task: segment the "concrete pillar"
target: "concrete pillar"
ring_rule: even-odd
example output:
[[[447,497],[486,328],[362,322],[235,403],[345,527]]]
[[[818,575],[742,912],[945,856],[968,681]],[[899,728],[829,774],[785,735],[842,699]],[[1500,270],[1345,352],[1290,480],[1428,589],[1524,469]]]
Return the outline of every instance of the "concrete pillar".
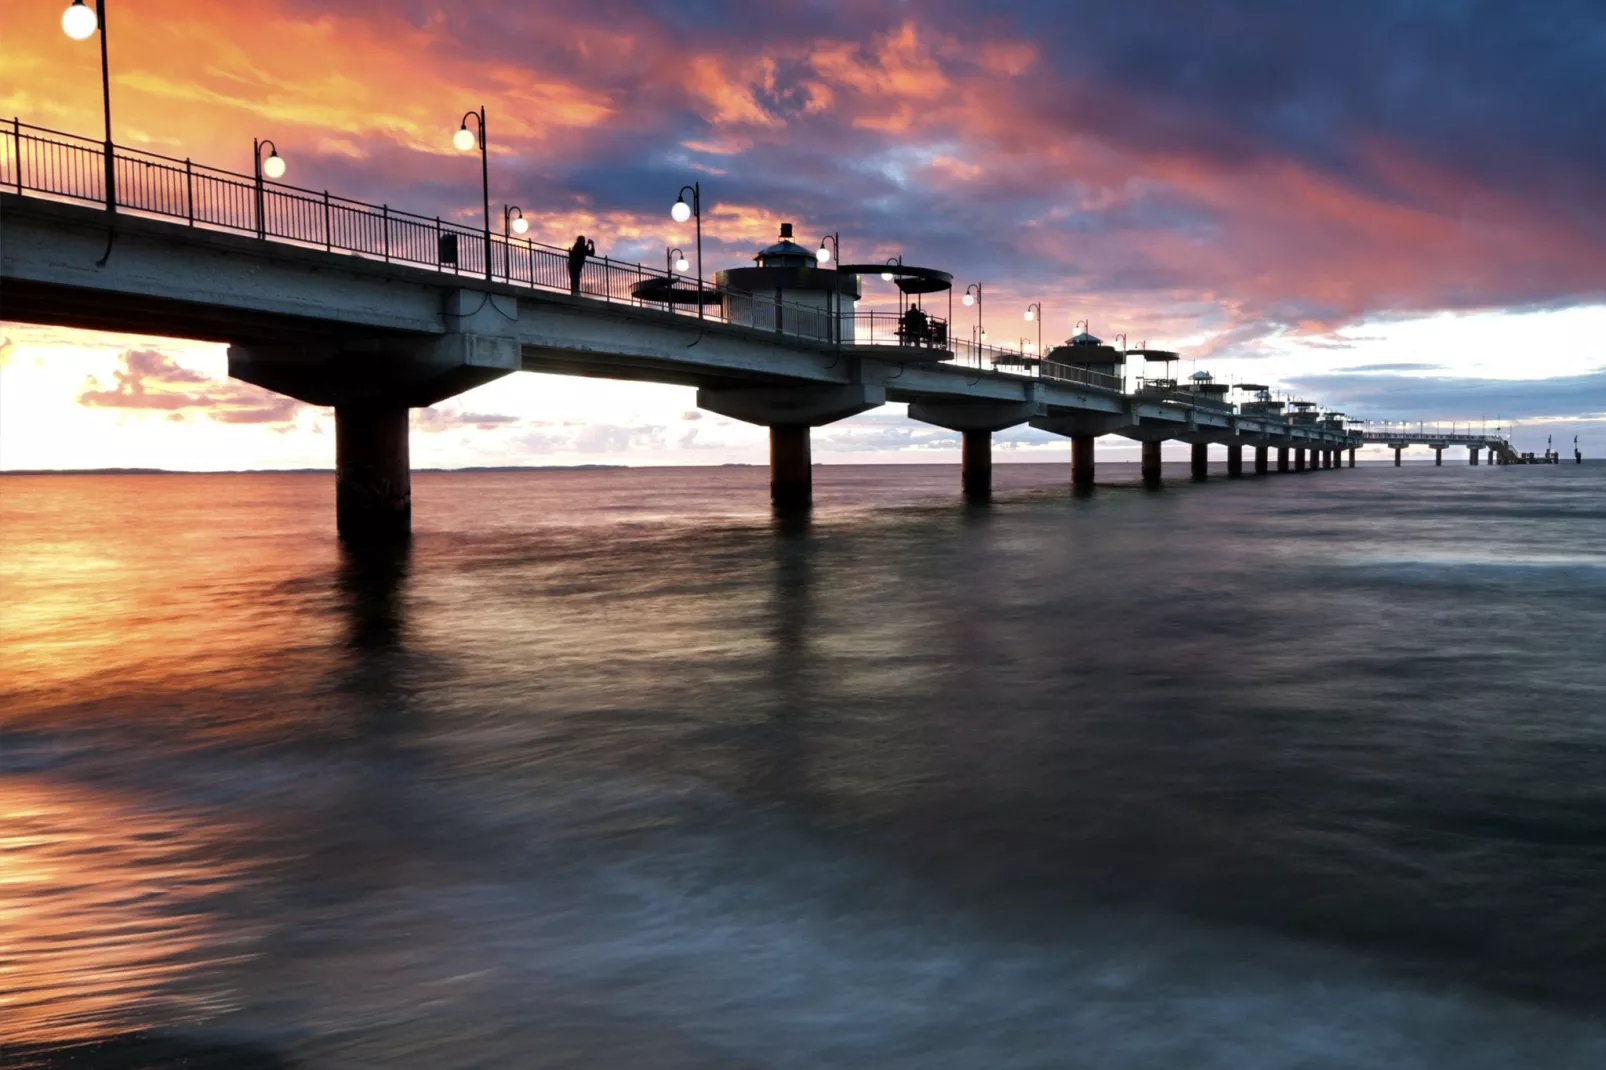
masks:
[[[1469,464],[1472,466],[1477,466],[1480,464],[1479,451],[1479,447],[1474,446],[1469,448]]]
[[[1254,456],[1254,470],[1256,475],[1263,475],[1268,473],[1268,447],[1262,446],[1256,446]]]
[[[1241,477],[1243,469],[1243,446],[1235,444],[1227,446],[1227,471],[1229,477]]]
[[[1208,445],[1204,443],[1196,443],[1192,445],[1191,458],[1191,477],[1197,481],[1205,481],[1208,477]]]
[[[1080,435],[1072,437],[1072,482],[1075,487],[1091,487],[1094,482],[1095,471],[1094,454],[1094,435]]]
[[[969,500],[983,502],[990,499],[992,478],[991,440],[992,432],[987,430],[967,430],[962,433],[962,485],[964,496]]]
[[[1322,468],[1330,470],[1335,467],[1334,460],[1334,451],[1330,449],[1324,449],[1322,452]]]
[[[1143,481],[1150,485],[1157,485],[1161,478],[1161,442],[1157,440],[1144,440],[1142,444],[1142,453],[1141,470]]]
[[[1356,449],[1352,447],[1348,452],[1348,466],[1352,469],[1356,467]]]
[[[1443,451],[1442,447],[1435,447],[1434,451],[1435,455],[1435,466],[1442,466],[1442,457]]]
[[[770,427],[771,498],[775,509],[783,511],[798,511],[810,509],[812,503],[812,478],[810,444],[810,426],[800,424],[778,424]]]
[[[1290,470],[1289,451],[1288,447],[1279,447],[1277,451],[1277,468],[1280,473],[1285,473]]]
[[[335,406],[337,529],[342,538],[352,542],[405,541],[410,533],[411,502],[408,428],[409,410],[405,404],[379,402]]]
[[[1402,464],[1402,453],[1403,451],[1401,447],[1396,446],[1394,449],[1394,465],[1399,468]]]
[[[1303,472],[1306,468],[1306,451],[1302,448],[1296,448],[1294,452],[1294,470],[1297,472]]]

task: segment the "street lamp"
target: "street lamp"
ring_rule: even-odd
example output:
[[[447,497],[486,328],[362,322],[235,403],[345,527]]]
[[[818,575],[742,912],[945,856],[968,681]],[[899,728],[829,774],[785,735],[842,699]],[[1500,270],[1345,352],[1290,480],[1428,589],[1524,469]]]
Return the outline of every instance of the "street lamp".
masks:
[[[255,183],[255,202],[258,238],[265,238],[264,185],[264,177],[276,180],[284,175],[286,168],[285,161],[278,155],[275,142],[265,139],[261,140],[253,139],[253,156]],[[269,149],[269,155],[265,160],[261,154],[264,148]]]
[[[887,258],[885,264],[888,269],[882,272],[881,277],[883,281],[892,281],[901,274],[902,260],[901,255]],[[890,269],[895,267],[901,270],[895,271]]]
[[[672,277],[675,273],[684,273],[688,271],[690,266],[685,254],[679,247],[666,249],[666,273]]]
[[[512,255],[511,235],[516,234],[521,236],[527,233],[530,226],[529,221],[524,217],[521,206],[504,204],[504,279],[511,285]],[[532,263],[532,285],[534,280]]]
[[[460,123],[460,129],[453,134],[452,143],[459,152],[470,152],[478,145],[482,161],[482,196],[483,206],[485,273],[488,282],[492,279],[491,237],[489,207],[487,137],[485,110],[483,104],[478,110],[465,113]],[[469,118],[477,119],[477,133],[468,129],[467,122]]]
[[[1027,306],[1024,316],[1025,320],[1029,322],[1036,320],[1037,324],[1037,349],[1041,351],[1042,333],[1042,309],[1041,302],[1033,302]]]
[[[962,297],[962,304],[967,307],[975,305],[977,314],[976,329],[976,336],[978,347],[985,339],[985,333],[982,327],[982,284],[976,283],[967,286]],[[980,355],[978,351],[978,363],[980,360]]]
[[[684,223],[694,218],[696,222],[696,260],[698,316],[700,323],[698,339],[692,345],[701,340],[704,315],[703,296],[703,277],[700,200],[700,182],[681,187],[677,195],[677,199],[670,210],[671,217],[675,222]],[[686,201],[688,191],[691,195],[691,202]],[[683,253],[680,261],[684,261]]]
[[[816,253],[816,259],[822,266],[829,263],[835,258],[840,264],[839,234],[834,232],[823,237]],[[826,247],[828,242],[831,248]]]
[[[86,40],[98,27],[100,34],[101,72],[104,121],[104,188],[107,211],[116,212],[115,163],[112,135],[109,90],[109,67],[105,9],[107,0],[97,0],[97,10],[91,11],[82,0],[75,0],[63,13],[61,22],[64,32],[74,40]]]

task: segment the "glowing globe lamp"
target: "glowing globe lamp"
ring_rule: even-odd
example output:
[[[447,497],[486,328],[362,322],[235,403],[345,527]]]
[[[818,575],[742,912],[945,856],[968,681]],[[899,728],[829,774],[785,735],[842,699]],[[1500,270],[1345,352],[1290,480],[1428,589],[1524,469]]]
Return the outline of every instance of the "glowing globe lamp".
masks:
[[[73,40],[84,40],[93,34],[98,27],[98,19],[95,13],[84,4],[83,0],[76,0],[63,12],[61,23],[64,32]]]

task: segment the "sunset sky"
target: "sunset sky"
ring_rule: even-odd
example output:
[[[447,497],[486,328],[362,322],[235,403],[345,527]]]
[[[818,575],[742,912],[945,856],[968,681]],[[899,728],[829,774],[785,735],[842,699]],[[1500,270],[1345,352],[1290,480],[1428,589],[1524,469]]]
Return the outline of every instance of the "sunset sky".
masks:
[[[1175,349],[1220,377],[1268,381],[1358,415],[1436,421],[1518,420],[1521,449],[1580,435],[1587,455],[1606,455],[1606,13],[1599,0],[1522,4],[1408,0],[1337,4],[1139,0],[1127,3],[743,2],[262,0],[249,5],[137,0],[112,5],[110,30],[114,132],[118,142],[249,173],[252,137],[272,137],[289,164],[288,182],[479,224],[478,165],[449,146],[462,112],[484,103],[490,116],[492,205],[520,204],[539,239],[563,245],[583,231],[609,256],[652,263],[692,236],[666,212],[682,182],[704,183],[706,270],[741,265],[788,220],[807,244],[837,230],[852,261],[900,255],[983,285],[990,340],[1036,336],[1021,314],[1029,301],[1043,302],[1046,339],[1062,340],[1082,318],[1098,333]],[[222,347],[179,340],[90,334],[0,320],[0,467],[328,468],[334,457],[330,414],[227,380]],[[695,412],[691,390],[518,374],[415,415],[415,466],[762,461],[764,431]],[[99,136],[98,46],[61,33],[62,0],[10,0],[0,16],[0,115]],[[956,461],[955,437],[886,408],[815,432],[815,457],[827,461]],[[1001,460],[1068,457],[1065,441],[1022,429],[1000,434]],[[891,289],[870,280],[863,307],[888,307]]]

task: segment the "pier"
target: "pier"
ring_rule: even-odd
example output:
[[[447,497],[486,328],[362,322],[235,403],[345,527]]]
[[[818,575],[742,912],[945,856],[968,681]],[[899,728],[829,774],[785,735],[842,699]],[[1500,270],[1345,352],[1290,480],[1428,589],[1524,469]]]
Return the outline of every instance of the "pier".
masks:
[[[807,510],[811,501],[810,430],[895,401],[907,404],[911,418],[957,432],[963,442],[961,491],[975,501],[991,494],[991,434],[1023,424],[1070,439],[1070,484],[1085,491],[1094,483],[1094,439],[1111,434],[1140,442],[1144,482],[1158,485],[1162,442],[1189,443],[1194,480],[1207,480],[1209,446],[1226,447],[1228,478],[1244,477],[1244,449],[1253,449],[1253,474],[1288,473],[1337,469],[1373,436],[1309,401],[1276,402],[1261,385],[1229,387],[1202,371],[1181,382],[1171,375],[1176,352],[1111,345],[1085,331],[1042,354],[993,346],[951,331],[953,292],[949,273],[902,263],[823,266],[830,259],[793,241],[789,223],[749,267],[717,272],[712,279],[591,255],[571,278],[566,251],[519,238],[118,146],[109,162],[100,141],[18,123],[0,129],[0,316],[17,321],[226,343],[230,376],[335,411],[338,527],[346,538],[403,537],[410,528],[408,412],[520,370],[695,387],[699,408],[770,429],[771,496],[778,511]],[[897,285],[898,311],[861,311],[859,279],[873,272]],[[1509,443],[1480,437],[1474,445],[1509,463]],[[1142,362],[1141,374],[1128,390],[1128,366]],[[104,176],[116,171],[115,203]],[[1461,439],[1435,435],[1439,450]]]

